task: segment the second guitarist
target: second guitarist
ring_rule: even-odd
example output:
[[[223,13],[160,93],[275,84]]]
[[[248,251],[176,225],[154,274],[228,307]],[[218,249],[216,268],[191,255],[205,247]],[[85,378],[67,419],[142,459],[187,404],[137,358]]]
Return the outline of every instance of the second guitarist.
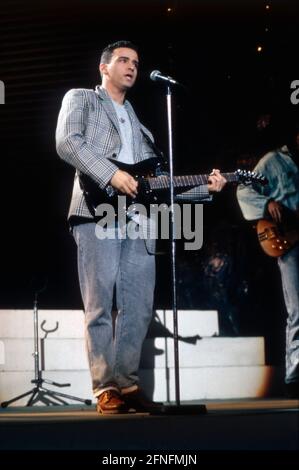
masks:
[[[283,213],[285,208],[295,214],[299,212],[299,171],[295,152],[291,153],[288,145],[278,146],[278,134],[272,126],[272,150],[264,155],[259,161],[254,170],[262,172],[268,180],[268,186],[251,187],[239,186],[237,192],[237,196],[244,218],[248,220],[269,219],[273,221],[273,227],[283,222]],[[286,252],[277,258],[281,276],[284,299],[288,315],[286,330],[286,366],[285,379],[287,394],[291,397],[299,397],[299,243],[294,243]],[[286,135],[284,135],[284,145],[288,140]],[[270,134],[271,126],[266,132]]]

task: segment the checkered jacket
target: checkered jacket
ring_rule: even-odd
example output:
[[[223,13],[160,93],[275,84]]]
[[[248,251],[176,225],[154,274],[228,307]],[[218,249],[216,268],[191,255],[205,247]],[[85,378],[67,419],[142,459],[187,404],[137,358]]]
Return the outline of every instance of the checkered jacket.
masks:
[[[75,216],[93,219],[93,215],[88,208],[83,191],[80,187],[78,176],[80,172],[87,175],[98,184],[100,190],[105,188],[118,168],[108,158],[117,160],[121,147],[120,130],[116,113],[110,97],[103,88],[97,86],[95,90],[83,89],[73,89],[67,92],[63,99],[62,106],[59,114],[56,132],[56,148],[60,157],[76,169],[72,197],[69,212],[69,219]],[[130,103],[126,100],[124,104],[131,119],[133,140],[133,153],[135,162],[156,156],[153,149],[149,144],[143,133],[153,142],[153,135],[139,121]],[[185,200],[210,200],[207,188],[204,184],[179,196]]]

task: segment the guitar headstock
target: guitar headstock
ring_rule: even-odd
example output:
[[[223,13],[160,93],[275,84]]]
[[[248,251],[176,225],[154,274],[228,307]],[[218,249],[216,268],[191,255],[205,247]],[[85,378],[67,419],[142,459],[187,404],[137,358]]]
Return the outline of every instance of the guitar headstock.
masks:
[[[264,186],[269,183],[268,182],[267,178],[262,174],[257,172],[246,170],[239,169],[235,171],[235,175],[237,176],[239,182],[245,185],[248,185],[254,183],[260,184],[260,185]]]

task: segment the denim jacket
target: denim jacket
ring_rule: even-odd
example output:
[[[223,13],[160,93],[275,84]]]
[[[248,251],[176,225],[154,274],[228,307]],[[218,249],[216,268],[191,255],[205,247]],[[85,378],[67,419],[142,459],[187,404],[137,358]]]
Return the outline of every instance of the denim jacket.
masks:
[[[254,169],[254,171],[262,173],[268,180],[268,184],[264,186],[253,185],[249,186],[240,185],[237,190],[237,198],[245,220],[254,220],[263,218],[265,215],[265,210],[269,200],[274,200],[279,202],[291,210],[295,210],[299,208],[299,170],[291,156],[286,146],[268,153],[260,160]]]

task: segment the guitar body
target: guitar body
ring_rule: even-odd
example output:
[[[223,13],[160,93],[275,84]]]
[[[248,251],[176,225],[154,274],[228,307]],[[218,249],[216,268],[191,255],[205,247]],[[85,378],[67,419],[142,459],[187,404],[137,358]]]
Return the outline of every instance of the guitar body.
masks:
[[[299,230],[298,225],[287,223],[278,224],[271,220],[266,219],[262,219],[258,221],[256,228],[259,242],[264,252],[268,255],[272,257],[279,257],[283,255],[289,251],[299,240]]]
[[[133,199],[126,195],[126,206],[135,203],[144,204],[147,208],[149,204],[158,202],[158,197],[151,189],[148,184],[148,179],[156,177],[158,170],[162,168],[164,163],[159,157],[153,157],[131,165],[122,162],[111,160],[119,169],[128,173],[138,181],[138,195]],[[97,184],[87,176],[81,173],[79,177],[81,189],[83,189],[88,204],[94,211],[99,204],[106,203],[111,204],[114,208],[118,208],[118,198],[119,194],[110,184],[102,191]]]

